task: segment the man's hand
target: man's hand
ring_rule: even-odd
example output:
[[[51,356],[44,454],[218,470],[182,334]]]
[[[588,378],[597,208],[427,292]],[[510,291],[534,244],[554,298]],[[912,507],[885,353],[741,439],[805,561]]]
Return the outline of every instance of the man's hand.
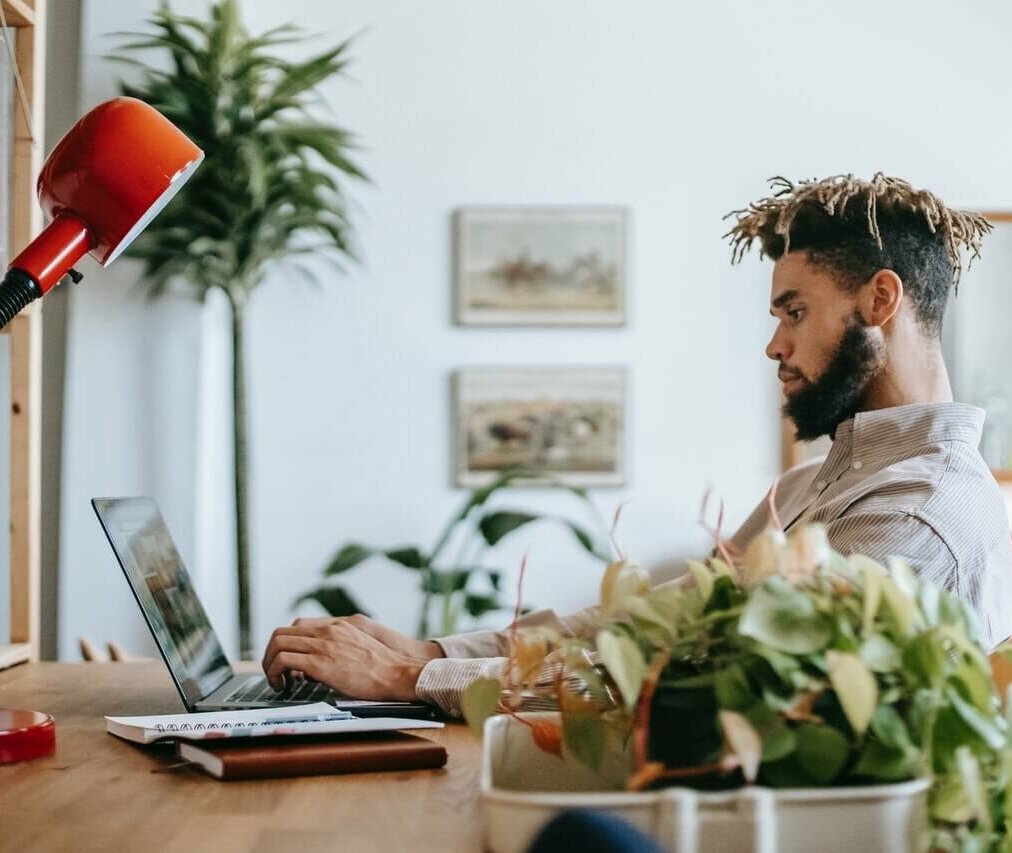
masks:
[[[364,699],[409,701],[417,698],[415,686],[422,669],[429,660],[443,656],[441,648],[435,642],[415,640],[383,626],[363,615],[344,618],[297,619],[293,626],[275,629],[264,655],[263,667],[269,683],[276,689],[283,689],[288,674],[303,674],[349,696]]]

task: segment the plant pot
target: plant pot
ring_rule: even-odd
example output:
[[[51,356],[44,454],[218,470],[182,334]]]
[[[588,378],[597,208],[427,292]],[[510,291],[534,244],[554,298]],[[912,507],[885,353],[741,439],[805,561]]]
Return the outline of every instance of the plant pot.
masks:
[[[676,853],[807,853],[816,849],[822,853],[885,850],[895,853],[920,851],[925,830],[928,780],[919,779],[898,784],[840,788],[774,789],[750,785],[732,791],[704,792],[679,786],[635,794],[622,789],[632,762],[628,755],[608,755],[600,771],[593,771],[571,758],[562,760],[539,749],[533,742],[529,728],[508,716],[497,716],[486,721],[480,783],[483,803],[486,847],[494,853],[522,853],[545,823],[558,813],[575,808],[607,812],[624,819]],[[557,712],[521,715],[528,719],[559,720]]]

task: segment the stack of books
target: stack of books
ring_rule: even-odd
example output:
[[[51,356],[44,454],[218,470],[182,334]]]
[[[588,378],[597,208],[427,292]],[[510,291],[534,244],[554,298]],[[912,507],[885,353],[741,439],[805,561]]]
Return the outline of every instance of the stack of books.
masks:
[[[250,779],[288,776],[440,768],[447,762],[446,748],[428,739],[399,730],[441,728],[441,722],[395,718],[360,719],[322,702],[298,707],[139,717],[105,717],[108,733],[139,744],[174,741],[179,759],[221,780]]]

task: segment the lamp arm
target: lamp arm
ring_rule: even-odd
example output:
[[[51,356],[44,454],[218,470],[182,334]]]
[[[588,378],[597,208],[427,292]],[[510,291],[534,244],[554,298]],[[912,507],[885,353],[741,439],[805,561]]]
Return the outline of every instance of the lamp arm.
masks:
[[[0,329],[7,325],[23,308],[52,289],[91,248],[91,240],[85,225],[80,219],[68,214],[60,214],[13,260],[0,286]]]

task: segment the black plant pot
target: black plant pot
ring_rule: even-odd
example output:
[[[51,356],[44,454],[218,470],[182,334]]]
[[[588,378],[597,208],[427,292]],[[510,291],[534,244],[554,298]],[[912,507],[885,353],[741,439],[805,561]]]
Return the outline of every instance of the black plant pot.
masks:
[[[669,770],[694,768],[713,763],[722,754],[722,739],[717,717],[718,707],[712,688],[677,689],[658,687],[652,695],[647,730],[646,757],[648,761],[660,762]],[[687,786],[703,790],[718,790],[738,787],[744,782],[740,772],[714,772],[660,779],[649,787]]]

